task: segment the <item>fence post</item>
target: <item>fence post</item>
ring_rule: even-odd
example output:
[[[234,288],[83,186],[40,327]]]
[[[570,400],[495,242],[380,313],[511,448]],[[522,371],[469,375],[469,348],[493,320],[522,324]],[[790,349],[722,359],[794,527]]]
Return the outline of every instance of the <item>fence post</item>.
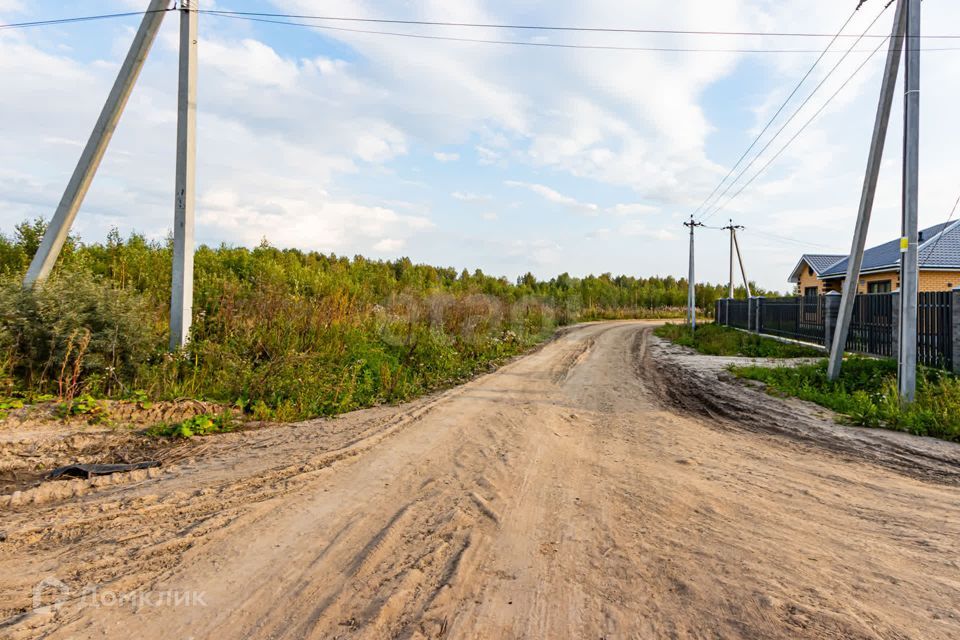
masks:
[[[891,343],[891,351],[892,357],[897,358],[899,353],[899,313],[900,309],[899,300],[900,290],[898,289],[891,292],[892,308],[892,315],[891,328],[892,332]]]
[[[761,333],[763,328],[763,318],[762,314],[764,305],[765,298],[761,296],[755,298],[755,306],[756,318],[754,326],[756,333]]]
[[[956,374],[960,374],[960,285],[950,292],[951,309],[950,316],[952,346],[951,344],[952,364],[952,371]]]
[[[838,319],[841,299],[842,297],[840,293],[835,291],[830,291],[824,297],[824,344],[829,348],[832,343],[834,333]]]
[[[755,310],[756,306],[755,304],[755,300],[752,296],[748,296],[747,301],[747,325],[746,329],[750,332],[754,331],[756,326],[755,323],[756,315]]]

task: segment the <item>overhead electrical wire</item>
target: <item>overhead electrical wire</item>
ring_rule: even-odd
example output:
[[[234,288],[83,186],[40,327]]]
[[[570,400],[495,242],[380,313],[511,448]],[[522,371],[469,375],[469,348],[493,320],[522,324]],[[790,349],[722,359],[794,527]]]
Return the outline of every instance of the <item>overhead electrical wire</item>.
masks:
[[[115,13],[73,17],[43,20],[27,22],[0,24],[0,30],[20,28],[26,28],[44,26],[49,26],[94,21],[108,19],[138,16],[142,16],[151,13],[157,13],[175,10],[172,6],[165,9]]]
[[[706,207],[713,197],[726,182],[741,163],[757,144],[786,106],[793,98],[839,37],[855,16],[861,5],[858,5],[852,12],[837,32],[817,58],[763,128],[737,160],[723,178],[691,215],[695,217]]]
[[[822,50],[797,49],[709,48],[599,45],[543,42],[473,38],[363,29],[273,19],[231,14],[209,10],[200,11],[212,16],[254,22],[323,30],[363,34],[381,35],[426,40],[522,46],[544,48],[553,48],[587,50],[634,51],[692,53],[759,53],[774,54],[818,53]],[[941,51],[955,51],[960,49],[956,47],[925,49]]]
[[[476,28],[587,32],[683,35],[734,36],[818,37],[835,38],[834,34],[825,33],[699,30],[595,27],[521,24],[460,22],[355,17],[267,12],[253,12],[216,9],[201,9],[199,13],[269,18],[307,19],[348,22],[392,24],[421,26],[468,27]],[[923,35],[922,38],[960,39],[960,35]],[[884,39],[884,35],[874,34],[867,37]],[[851,34],[843,37],[855,37]]]
[[[890,5],[886,5],[877,15],[858,38],[826,74],[770,139],[764,145],[761,149],[739,172],[717,197],[713,206],[722,199],[759,159],[797,116],[809,102],[819,91],[851,53],[856,45],[876,23]],[[702,216],[701,221],[706,220],[724,207],[717,206]],[[879,49],[889,36],[879,42],[879,46],[873,50],[867,58],[868,61]],[[729,203],[732,198],[723,205],[724,206]]]
[[[880,49],[883,45],[885,41],[881,41],[871,54],[866,58],[828,99],[824,103],[764,165],[736,192],[721,205],[712,212],[707,217],[723,209],[738,196],[764,172],[806,129],[843,90],[853,79],[867,64]]]

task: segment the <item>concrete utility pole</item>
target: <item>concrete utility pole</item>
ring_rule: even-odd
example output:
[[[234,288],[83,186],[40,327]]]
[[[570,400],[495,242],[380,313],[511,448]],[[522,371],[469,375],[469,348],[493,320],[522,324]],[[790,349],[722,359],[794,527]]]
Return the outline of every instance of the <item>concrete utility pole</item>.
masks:
[[[730,243],[729,266],[729,280],[728,299],[734,299],[734,253],[736,249],[736,252],[739,258],[739,251],[736,247],[735,234],[735,230],[745,228],[741,225],[734,225],[731,218],[727,227],[722,228],[730,231]],[[742,259],[741,261],[741,270],[742,268]],[[746,286],[746,281],[744,277],[745,284]]]
[[[197,86],[198,0],[180,0],[179,74],[178,91],[177,151],[175,182],[174,236],[170,320],[170,349],[175,350],[185,345],[188,340],[192,318],[194,251],[195,166],[196,154],[196,106]]]
[[[907,403],[914,402],[916,387],[917,335],[918,279],[918,194],[919,160],[920,58],[920,38],[921,0],[905,0],[907,4],[904,116],[903,192],[900,283],[900,320],[898,374],[898,383],[901,402]]]
[[[748,299],[752,297],[752,294],[745,269],[741,251],[740,251],[737,237],[736,230],[733,230],[733,241],[737,256],[745,289],[746,295]]]
[[[843,283],[841,300],[829,355],[828,378],[836,381],[840,372],[855,301],[862,261],[884,147],[903,45],[903,37],[906,27],[906,9],[908,0],[898,0],[883,76],[878,106],[862,191],[859,211],[849,256],[846,277]]]
[[[690,220],[682,224],[690,228],[689,258],[688,289],[688,298],[687,302],[688,310],[688,320],[692,330],[696,328],[696,309],[695,286],[694,249],[694,227],[703,226],[702,223],[694,221],[692,214]]]
[[[165,15],[169,0],[151,0],[126,57],[58,206],[24,278],[24,286],[28,287],[48,277],[68,235],[72,224],[106,150]]]

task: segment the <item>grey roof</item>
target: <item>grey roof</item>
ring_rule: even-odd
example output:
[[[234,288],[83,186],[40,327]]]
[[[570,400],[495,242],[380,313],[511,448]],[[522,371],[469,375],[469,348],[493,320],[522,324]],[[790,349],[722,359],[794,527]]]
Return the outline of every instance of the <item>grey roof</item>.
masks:
[[[845,258],[845,255],[827,254],[803,254],[798,262],[792,271],[788,281],[794,283],[799,282],[801,269],[808,265],[813,268],[814,272],[819,276],[823,270],[830,266],[839,260]]]
[[[936,224],[920,231],[918,261],[921,268],[947,268],[960,270],[960,221]],[[899,268],[900,261],[899,238],[865,250],[860,272]],[[844,256],[819,274],[823,278],[846,276],[848,257]]]
[[[847,257],[845,254],[805,254],[801,257],[813,268],[815,272],[819,274],[823,272],[838,261]]]

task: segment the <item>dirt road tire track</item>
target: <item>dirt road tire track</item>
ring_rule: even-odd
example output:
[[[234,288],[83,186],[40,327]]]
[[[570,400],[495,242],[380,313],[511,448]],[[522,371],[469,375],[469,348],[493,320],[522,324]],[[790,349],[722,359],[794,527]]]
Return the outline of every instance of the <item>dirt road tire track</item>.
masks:
[[[808,439],[814,414],[794,420],[796,410],[750,389],[727,389],[707,408],[714,417],[704,420],[703,404],[676,409],[678,398],[702,395],[711,375],[690,384],[675,354],[649,338],[649,324],[624,322],[578,326],[537,352],[461,387],[418,402],[218,440],[219,449],[139,483],[106,488],[68,501],[11,507],[3,514],[8,540],[0,544],[0,599],[4,604],[0,637],[121,637],[133,632],[144,638],[660,638],[768,637],[773,638],[947,638],[960,636],[960,565],[955,558],[960,521],[952,450],[881,439],[868,456],[857,455],[843,433],[821,423]],[[74,587],[89,584],[111,591],[202,591],[206,607],[89,607],[75,597],[49,615],[29,611],[33,584],[52,574]],[[751,393],[766,417],[742,425],[730,408],[740,391]],[[929,470],[907,473],[921,461]]]

